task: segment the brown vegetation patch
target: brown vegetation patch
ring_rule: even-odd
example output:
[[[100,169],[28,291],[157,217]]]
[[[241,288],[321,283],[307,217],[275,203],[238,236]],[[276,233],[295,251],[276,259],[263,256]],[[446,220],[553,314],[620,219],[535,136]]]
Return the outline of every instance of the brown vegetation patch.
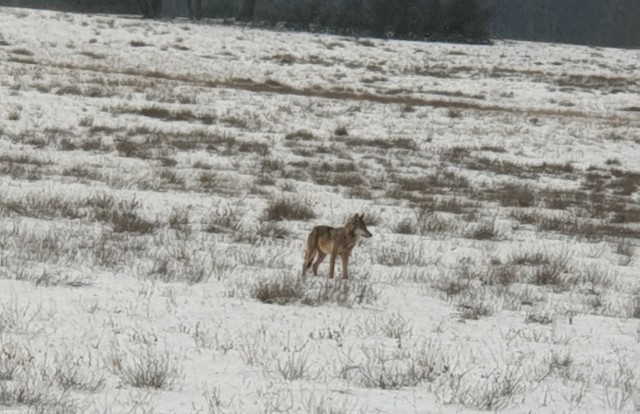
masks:
[[[316,214],[308,203],[293,199],[288,199],[283,198],[275,200],[271,200],[264,212],[264,220],[269,221],[294,220],[309,220],[315,218]]]
[[[16,55],[25,56],[33,56],[34,54],[34,53],[27,49],[23,48],[15,48],[17,49],[12,49],[11,52],[12,53]]]
[[[91,51],[82,51],[78,54],[97,60],[101,60],[106,58],[106,55],[99,53],[98,53]]]
[[[287,134],[286,133],[285,140],[288,141],[308,141],[313,140],[315,139],[314,134],[307,130],[296,130],[298,131],[291,132]]]
[[[469,180],[464,176],[454,171],[446,170],[442,170],[435,173],[429,173],[418,177],[396,176],[392,177],[393,181],[398,184],[400,190],[407,192],[418,192],[424,194],[435,193],[439,192],[441,188],[454,189],[466,189],[470,187]]]
[[[461,154],[452,155],[446,152],[442,157],[451,162],[455,162],[473,170],[487,171],[502,175],[508,175],[522,178],[537,179],[541,174],[572,177],[574,172],[574,167],[569,163],[550,163],[544,162],[540,164],[530,164],[520,163],[508,160],[504,160],[482,156],[473,156],[470,154],[461,155]]]
[[[368,139],[354,137],[351,137],[340,140],[349,146],[360,146],[378,148],[385,150],[394,149],[403,149],[412,151],[418,149],[416,144],[411,138],[404,138],[384,139],[380,138]]]
[[[620,119],[609,115],[601,115],[571,110],[521,109],[510,106],[503,106],[492,104],[482,104],[450,100],[433,100],[401,95],[381,95],[344,88],[327,89],[316,86],[299,89],[274,80],[259,82],[245,78],[234,78],[227,80],[213,80],[201,79],[185,74],[172,74],[161,72],[157,70],[147,70],[136,68],[127,68],[115,70],[111,67],[96,65],[82,65],[67,63],[43,62],[39,64],[51,67],[90,71],[113,74],[121,74],[172,81],[177,81],[207,87],[237,89],[261,93],[272,93],[343,100],[365,101],[386,104],[398,104],[406,106],[428,106],[438,108],[451,108],[498,112],[519,113],[529,116],[540,115],[559,117],[574,117],[594,119],[601,119],[609,121]],[[31,60],[29,63],[38,64]]]
[[[147,42],[137,40],[133,40],[128,43],[133,47],[141,47],[152,46],[152,45],[145,43]]]
[[[536,195],[534,190],[530,185],[515,183],[505,183],[496,190],[491,192],[490,198],[499,201],[501,205],[505,206],[526,207],[534,206],[536,202]]]

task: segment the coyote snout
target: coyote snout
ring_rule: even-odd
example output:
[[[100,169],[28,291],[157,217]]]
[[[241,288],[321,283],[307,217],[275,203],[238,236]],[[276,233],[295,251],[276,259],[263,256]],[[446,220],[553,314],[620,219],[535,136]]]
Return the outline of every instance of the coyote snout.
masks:
[[[364,221],[364,214],[360,215],[356,214],[342,227],[336,228],[328,226],[317,226],[313,228],[307,239],[307,246],[302,274],[304,277],[308,268],[311,267],[313,261],[317,253],[317,259],[313,266],[313,273],[317,276],[318,267],[328,254],[330,256],[329,279],[333,278],[335,266],[336,256],[340,256],[342,260],[342,278],[348,278],[348,263],[350,254],[359,238],[361,237],[370,238],[372,235],[368,230]]]

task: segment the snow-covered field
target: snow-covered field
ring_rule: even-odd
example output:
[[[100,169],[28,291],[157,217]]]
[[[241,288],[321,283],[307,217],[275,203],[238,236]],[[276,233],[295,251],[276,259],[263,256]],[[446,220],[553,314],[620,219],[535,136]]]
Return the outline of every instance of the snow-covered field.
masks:
[[[348,38],[176,21],[168,22],[0,8],[0,411],[54,413],[441,413],[483,410],[513,412],[637,412],[640,405],[640,51],[501,41],[490,47]],[[349,281],[299,277],[306,234],[317,224],[341,225],[350,215],[365,212],[373,238],[361,240],[352,255]]]

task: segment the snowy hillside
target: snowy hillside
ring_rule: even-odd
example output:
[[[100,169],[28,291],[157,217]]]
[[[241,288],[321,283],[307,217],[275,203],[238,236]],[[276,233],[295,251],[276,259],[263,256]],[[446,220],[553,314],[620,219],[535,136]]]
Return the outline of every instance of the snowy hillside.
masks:
[[[261,30],[207,23],[145,21],[133,18],[0,8],[0,407],[8,412],[75,413],[449,413],[482,411],[527,412],[638,412],[640,405],[640,51],[503,41],[487,46],[407,42]],[[360,240],[351,257],[348,280],[327,280],[328,260],[320,266],[320,276],[300,279],[306,234],[317,224],[340,226],[355,213],[364,213],[372,238]]]

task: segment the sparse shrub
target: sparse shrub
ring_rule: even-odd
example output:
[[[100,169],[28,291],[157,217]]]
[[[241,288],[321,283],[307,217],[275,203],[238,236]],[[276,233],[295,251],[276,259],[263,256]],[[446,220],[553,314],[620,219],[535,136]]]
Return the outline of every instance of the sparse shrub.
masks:
[[[130,157],[144,159],[150,159],[152,156],[151,152],[145,148],[143,144],[137,143],[127,139],[117,140],[115,145],[118,152],[120,156],[126,157]]]
[[[535,266],[539,265],[548,264],[551,262],[551,257],[547,254],[541,251],[529,250],[524,250],[512,253],[509,258],[509,263],[516,265],[523,266]]]
[[[285,137],[286,142],[287,141],[310,141],[315,139],[314,134],[307,130],[299,130],[297,131],[288,133]]]
[[[229,208],[223,209],[219,208],[211,213],[207,221],[203,230],[210,233],[233,233],[240,230],[240,219],[242,212],[236,207],[234,208]]]
[[[200,173],[198,178],[200,185],[203,190],[210,191],[220,191],[223,181],[218,174],[210,171],[204,171]]]
[[[269,221],[261,223],[256,232],[259,236],[267,238],[280,239],[285,239],[290,235],[290,231],[286,228],[274,222]]]
[[[534,268],[531,275],[531,283],[544,286],[551,286],[555,289],[560,290],[565,290],[571,282],[575,283],[575,279],[571,279],[567,273],[568,269],[568,264],[569,258],[568,254],[565,252],[551,256],[548,262]]]
[[[467,158],[471,156],[471,152],[470,148],[466,147],[458,146],[454,146],[442,152],[441,157],[442,159],[448,161],[455,163],[461,163]]]
[[[614,215],[611,219],[611,223],[621,224],[632,223],[636,223],[640,222],[640,209],[636,208],[631,208],[625,205],[616,206],[610,205],[608,210],[613,211]]]
[[[72,85],[66,85],[62,86],[56,90],[56,95],[74,95],[81,96],[85,95],[85,93],[81,87],[78,85],[74,84]]]
[[[75,177],[88,180],[95,179],[93,180],[98,180],[102,177],[99,172],[95,170],[87,168],[82,165],[76,165],[66,169],[62,173],[62,175]]]
[[[345,396],[338,392],[332,392],[318,396],[313,392],[303,392],[302,406],[307,414],[349,414],[357,412],[357,406],[354,402],[350,401],[350,397]]]
[[[507,151],[504,146],[490,145],[484,145],[480,147],[480,151],[485,151],[499,153],[506,153]]]
[[[287,352],[284,358],[280,357],[277,358],[277,371],[286,381],[292,381],[304,378],[309,374],[310,369],[310,365],[307,352],[306,351],[295,351]]]
[[[523,224],[536,224],[538,221],[541,213],[529,210],[515,209],[510,211],[509,216],[514,219]]]
[[[331,186],[341,186],[351,188],[361,186],[365,184],[365,180],[357,173],[353,174],[334,174],[331,181]]]
[[[88,138],[90,139],[85,139],[81,144],[81,149],[85,151],[95,151],[100,150],[101,146],[101,141],[100,139],[96,139]]]
[[[124,105],[112,108],[112,111],[117,114],[122,113],[136,114],[147,117],[173,121],[185,121],[196,120],[199,118],[192,111],[187,109],[177,110],[172,110],[162,106],[153,104],[141,107],[132,107]],[[194,142],[190,140],[188,144],[183,143],[181,144],[193,146]],[[177,141],[173,141],[174,145],[178,144]]]
[[[347,189],[347,196],[351,198],[366,200],[371,200],[373,196],[373,193],[365,186],[354,186],[356,187],[351,187]]]
[[[489,290],[477,289],[466,289],[461,295],[457,306],[462,319],[466,319],[477,320],[481,317],[492,315],[495,311],[496,301],[495,295],[491,295]]]
[[[159,161],[161,166],[166,167],[175,167],[178,163],[175,159],[167,157],[160,157],[156,160]]]
[[[199,256],[183,248],[179,248],[170,255],[163,254],[155,258],[153,266],[146,275],[146,279],[157,280],[164,282],[184,282],[190,284],[205,283],[213,274],[217,278],[221,277],[221,266],[204,260]]]
[[[263,303],[285,305],[294,302],[300,302],[305,296],[305,290],[303,282],[300,278],[285,277],[281,277],[275,280],[269,279],[262,280],[251,287],[249,295]]]
[[[188,234],[190,233],[191,229],[188,209],[183,209],[173,208],[168,220],[169,228]]]
[[[456,403],[479,410],[492,411],[499,411],[508,406],[513,397],[525,388],[527,379],[521,364],[507,366],[502,369],[495,369],[485,375],[471,377],[472,373],[465,379],[463,374],[444,376],[436,392],[436,396],[441,403],[451,404]]]
[[[527,313],[525,319],[525,323],[538,323],[543,325],[552,324],[555,320],[556,316],[554,312],[548,309],[544,308],[540,306],[536,306]]]
[[[567,378],[570,369],[574,362],[574,359],[571,354],[570,350],[559,351],[561,350],[552,350],[548,356],[546,363],[549,364],[549,371],[557,374],[561,377]]]
[[[638,189],[640,180],[640,173],[635,173],[627,171],[612,169],[612,173],[616,178],[611,182],[610,187],[612,187],[616,193],[625,196],[631,195]]]
[[[316,306],[327,303],[334,303],[346,307],[353,307],[354,305],[371,304],[377,300],[378,295],[369,283],[353,280],[339,280],[333,283],[327,279],[316,285],[312,286],[302,304]]]
[[[7,200],[0,199],[0,206],[8,210],[23,216],[39,218],[62,218],[75,219],[83,217],[84,213],[81,210],[81,202],[65,198],[61,196],[57,196],[46,197],[34,194],[27,194],[23,199]]]
[[[449,300],[456,296],[460,295],[470,287],[470,282],[472,277],[468,266],[462,266],[458,271],[450,273],[437,280],[432,286],[434,288],[439,291],[444,293]]]
[[[447,111],[447,116],[452,119],[454,119],[461,118],[463,113],[462,112],[460,109],[454,108],[449,108]]]
[[[406,218],[399,222],[394,226],[392,231],[395,233],[409,235],[414,234],[418,234],[419,230],[414,220]]]
[[[34,56],[34,53],[27,49],[23,48],[18,48],[10,50],[12,51],[10,52],[17,55],[26,56]]]
[[[426,215],[419,214],[418,223],[421,235],[425,235],[431,233],[438,235],[446,235],[455,232],[458,228],[458,224],[455,219],[441,216],[437,214],[424,214]]]
[[[443,170],[432,174],[426,174],[423,176],[414,177],[416,176],[406,177],[400,176],[394,177],[399,186],[402,191],[411,192],[417,192],[423,194],[431,194],[437,192],[439,188],[457,189],[468,188],[470,185],[469,180],[464,176],[454,171],[448,170]]]
[[[469,230],[465,231],[465,237],[468,238],[478,240],[493,240],[498,238],[498,233],[495,227],[495,222],[484,221],[479,224],[474,226]]]
[[[106,58],[107,57],[106,55],[101,53],[97,53],[93,51],[83,51],[79,52],[80,55],[88,57],[95,60],[101,60]],[[96,39],[91,39],[94,40],[94,44]]]
[[[199,160],[195,162],[194,161],[193,168],[196,169],[209,170],[213,169],[213,166],[210,164]]]
[[[421,244],[417,243],[396,243],[383,245],[376,248],[374,260],[375,259],[377,263],[387,266],[423,266],[431,264],[431,259],[424,251]]]
[[[119,233],[125,232],[146,234],[153,232],[157,224],[146,220],[138,216],[135,211],[140,205],[139,201],[134,198],[119,202],[116,209],[111,211],[110,215],[110,219],[112,226],[114,232]]]
[[[633,307],[631,313],[632,317],[640,319],[640,296],[636,296],[633,300]]]
[[[25,361],[28,357],[19,350],[18,346],[11,343],[6,342],[0,345],[0,380],[1,382],[13,380],[16,374],[20,373]],[[4,326],[0,325],[0,334],[2,331]]]
[[[284,168],[284,163],[281,159],[269,158],[266,157],[261,160],[260,164],[261,172],[264,173],[269,173],[277,171],[282,171]]]
[[[362,348],[365,359],[359,365],[343,370],[342,376],[367,388],[375,388],[385,390],[389,390],[415,386],[424,382],[431,382],[448,371],[448,365],[439,347],[429,340],[426,344],[418,344],[415,348],[407,349],[400,349],[396,348],[389,350],[380,347]]]
[[[167,349],[163,350],[159,350],[156,346],[149,344],[126,353],[115,354],[111,356],[111,361],[114,372],[125,384],[139,388],[166,389],[171,389],[175,384],[181,375],[181,368],[179,362],[176,358],[176,354]]]
[[[159,172],[159,176],[162,181],[168,184],[181,187],[185,185],[185,181],[184,178],[180,177],[175,169],[169,168],[162,168]]]
[[[34,274],[32,273],[23,273],[19,275],[18,280],[30,280],[34,282],[35,286],[57,286],[80,287],[89,285],[90,281],[86,276],[74,273],[51,270],[46,270]]]
[[[334,131],[334,135],[336,136],[343,137],[348,136],[348,130],[346,126],[338,126]]]
[[[518,277],[518,272],[516,267],[512,265],[508,264],[499,264],[494,266],[490,266],[486,274],[482,277],[483,282],[489,285],[496,285],[507,286],[512,284],[517,281]]]
[[[252,189],[252,193],[259,194],[264,194],[265,192],[264,187],[268,186],[272,186],[276,184],[275,178],[271,175],[263,172],[256,177],[254,181],[254,186]]]
[[[505,183],[500,189],[497,194],[498,200],[503,206],[528,207],[535,205],[536,199],[535,191],[528,185],[524,185],[512,183]]]
[[[28,378],[26,373],[16,381],[4,381],[0,382],[0,405],[6,407],[10,407],[22,405],[30,408],[30,411],[46,413],[56,411],[46,411],[45,408],[51,409],[55,409],[55,401],[56,397],[52,390],[50,385],[45,384],[41,378]],[[76,407],[69,406],[70,411],[67,412],[73,413],[77,412]],[[61,413],[66,411],[57,411]]]
[[[56,365],[53,374],[53,378],[55,382],[65,392],[70,390],[93,393],[97,392],[103,388],[105,384],[104,378],[98,374],[83,362],[81,358],[76,358],[71,355],[66,355],[56,360]]]
[[[537,218],[537,225],[540,230],[551,231],[555,231],[560,232],[565,231],[572,227],[573,222],[569,219],[560,214],[540,214]]]
[[[143,41],[135,40],[133,40],[128,43],[133,47],[140,47],[151,46]]]
[[[284,305],[291,304],[299,304],[311,306],[318,306],[328,303],[334,303],[340,306],[351,307],[357,304],[367,304],[375,302],[377,295],[368,283],[351,280],[331,280],[326,279],[316,282],[304,280],[298,277],[284,275],[274,279],[265,279],[252,286],[249,291],[249,296],[264,303]]]
[[[619,256],[618,260],[618,264],[622,266],[628,266],[633,262],[635,253],[635,249],[631,243],[625,238],[621,238],[616,245],[616,249],[615,251]]]
[[[410,322],[399,314],[397,313],[384,318],[381,324],[381,330],[384,335],[397,341],[397,347],[402,349],[404,338],[411,336],[413,329]]]
[[[387,138],[378,138],[368,139],[356,137],[345,137],[343,139],[345,144],[349,146],[360,146],[373,148],[377,148],[381,150],[401,150],[399,149],[413,151],[419,148],[413,139],[407,138],[395,138],[391,139]]]
[[[257,154],[261,156],[267,156],[270,151],[269,145],[265,143],[250,141],[246,141],[244,142],[240,142],[238,147],[238,151],[242,153],[253,153]]]
[[[426,200],[421,204],[421,208],[426,208],[428,204],[429,209],[433,211],[440,211],[455,214],[462,214],[471,211],[473,212],[479,206],[475,203],[467,202],[458,197],[451,197],[449,198],[442,198],[436,199]]]
[[[309,220],[315,218],[316,216],[309,203],[307,203],[294,199],[279,199],[275,200],[271,200],[264,212],[264,219],[268,221],[295,220]]]
[[[541,290],[528,285],[522,286],[512,285],[510,288],[504,291],[505,295],[504,297],[505,301],[505,308],[515,310],[519,310],[524,306],[531,306],[537,303],[545,301],[545,293]]]

